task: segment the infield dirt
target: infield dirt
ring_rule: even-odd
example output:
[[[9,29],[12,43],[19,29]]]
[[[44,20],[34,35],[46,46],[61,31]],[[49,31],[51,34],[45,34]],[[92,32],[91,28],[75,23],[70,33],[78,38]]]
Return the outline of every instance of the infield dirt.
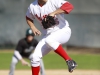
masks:
[[[46,75],[100,75],[100,70],[74,70],[74,72],[72,73],[70,73],[66,70],[60,69],[62,70],[47,70],[45,71]],[[32,75],[31,72],[31,70],[16,70],[15,73],[15,75]],[[9,71],[7,70],[0,70],[0,75],[8,75]]]

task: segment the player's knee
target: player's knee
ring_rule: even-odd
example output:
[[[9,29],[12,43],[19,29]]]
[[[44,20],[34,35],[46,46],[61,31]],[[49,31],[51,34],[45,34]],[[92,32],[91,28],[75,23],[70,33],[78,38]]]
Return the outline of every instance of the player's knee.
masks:
[[[36,67],[40,65],[40,57],[36,55],[33,55],[32,59],[31,60],[31,65],[34,67]]]
[[[52,45],[53,41],[51,39],[47,38],[46,37],[45,42],[46,44],[50,46]]]
[[[60,44],[60,43],[52,39],[50,39],[46,38],[45,43],[53,49],[55,49],[53,50],[57,49]]]
[[[13,56],[12,59],[11,63],[16,65],[17,64],[19,60]]]

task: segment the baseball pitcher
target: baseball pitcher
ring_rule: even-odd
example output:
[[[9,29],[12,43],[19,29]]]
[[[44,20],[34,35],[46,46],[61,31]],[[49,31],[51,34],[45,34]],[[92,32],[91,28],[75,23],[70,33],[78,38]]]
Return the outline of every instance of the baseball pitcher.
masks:
[[[26,16],[26,21],[32,30],[35,35],[41,35],[41,33],[45,36],[41,39],[36,47],[34,52],[32,56],[31,63],[32,71],[32,75],[37,75],[39,74],[40,66],[40,61],[42,58],[44,56],[50,52],[52,50],[63,58],[68,66],[68,69],[70,73],[76,68],[77,64],[72,58],[68,56],[68,55],[65,51],[62,46],[62,44],[67,43],[70,38],[71,34],[71,29],[68,22],[64,17],[65,14],[69,14],[73,9],[73,5],[69,2],[64,0],[36,0],[30,4],[27,11]],[[40,24],[43,30],[41,31],[37,29],[33,21],[34,21],[35,18]]]

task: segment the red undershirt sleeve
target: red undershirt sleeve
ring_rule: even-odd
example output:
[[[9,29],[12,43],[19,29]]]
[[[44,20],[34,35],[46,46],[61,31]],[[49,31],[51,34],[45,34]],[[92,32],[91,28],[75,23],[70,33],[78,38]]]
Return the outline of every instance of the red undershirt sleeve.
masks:
[[[64,10],[66,14],[69,14],[73,9],[74,8],[72,4],[68,2],[64,3],[60,8],[60,9]]]

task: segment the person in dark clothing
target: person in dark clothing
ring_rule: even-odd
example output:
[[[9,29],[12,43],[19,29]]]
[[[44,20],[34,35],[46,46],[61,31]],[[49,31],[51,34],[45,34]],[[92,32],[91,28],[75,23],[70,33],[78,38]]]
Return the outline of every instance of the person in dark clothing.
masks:
[[[30,66],[29,62],[25,61],[24,58],[30,59],[31,61],[32,55],[32,54],[34,50],[38,43],[37,39],[34,38],[34,35],[31,29],[30,28],[26,30],[26,37],[23,38],[19,40],[19,41],[15,49],[14,54],[12,57],[12,62],[11,63],[9,75],[14,75],[14,71],[17,63],[20,61],[21,61],[22,65],[25,65],[30,67]],[[42,59],[41,60],[41,75],[45,75],[44,70],[44,65]]]

